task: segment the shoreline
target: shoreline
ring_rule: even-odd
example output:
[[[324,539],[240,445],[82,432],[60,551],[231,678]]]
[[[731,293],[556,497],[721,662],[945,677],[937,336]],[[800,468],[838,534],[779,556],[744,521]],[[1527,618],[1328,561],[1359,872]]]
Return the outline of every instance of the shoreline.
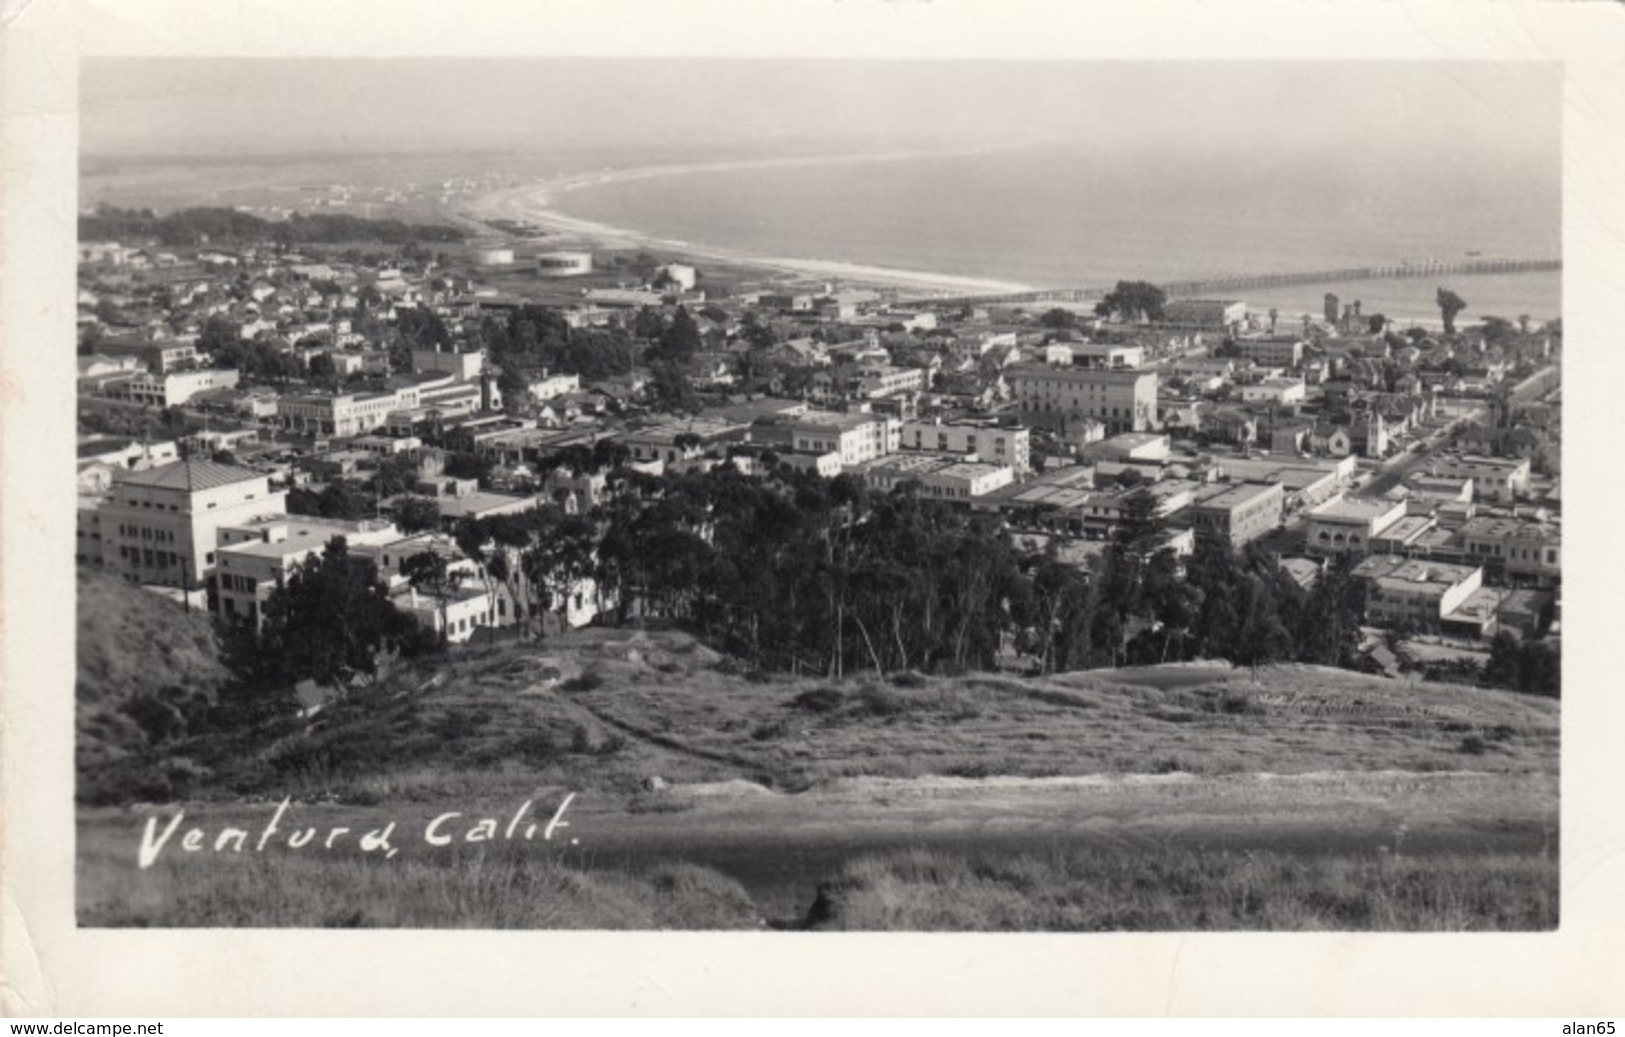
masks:
[[[600,185],[664,177],[758,169],[883,162],[992,152],[1031,145],[1022,144],[933,151],[920,150],[647,166],[570,175],[482,195],[457,212],[459,216],[476,220],[505,219],[537,226],[565,239],[554,244],[558,249],[579,246],[613,249],[657,249],[779,276],[787,274],[798,280],[840,280],[855,286],[887,288],[948,295],[1017,293],[1040,290],[1037,286],[1009,280],[897,268],[814,257],[764,256],[747,250],[689,242],[567,215],[552,206],[558,194]]]
[[[926,296],[995,295],[1045,291],[1040,285],[988,277],[906,269],[834,259],[765,255],[738,248],[697,243],[568,215],[553,206],[557,195],[606,183],[758,168],[897,161],[920,157],[980,152],[997,148],[934,152],[915,151],[649,166],[614,171],[574,174],[493,192],[474,200],[457,214],[472,220],[507,219],[536,226],[559,238],[550,247],[666,251],[688,259],[719,263],[772,280],[794,283],[836,281],[852,286],[886,289]],[[1388,307],[1389,316],[1398,322],[1425,327],[1441,325],[1436,312],[1425,306]],[[1249,311],[1261,314],[1297,290],[1276,288],[1247,300]],[[1340,294],[1369,288],[1378,282],[1339,283]],[[1529,276],[1501,274],[1458,275],[1469,283],[1483,277]],[[1292,308],[1318,315],[1319,307],[1300,306]],[[1482,311],[1496,313],[1493,302]],[[1316,288],[1300,300],[1308,303]]]

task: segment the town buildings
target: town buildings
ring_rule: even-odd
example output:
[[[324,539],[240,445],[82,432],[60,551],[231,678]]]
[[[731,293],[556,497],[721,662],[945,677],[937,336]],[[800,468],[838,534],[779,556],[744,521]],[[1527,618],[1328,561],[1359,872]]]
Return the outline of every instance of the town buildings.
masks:
[[[1243,483],[1222,485],[1214,492],[1197,500],[1187,511],[1190,524],[1199,537],[1209,537],[1224,541],[1234,548],[1238,548],[1277,529],[1281,523],[1285,502],[1285,491],[1280,483]]]
[[[1007,465],[1019,474],[1031,470],[1031,431],[1025,427],[968,421],[944,421],[940,417],[930,420],[903,421],[899,445],[903,449],[965,455],[974,455],[977,459],[997,465]]]
[[[1110,431],[1147,431],[1156,424],[1158,375],[1154,372],[1106,370],[1070,367],[1017,365],[1004,372],[1023,421],[1052,427],[1080,419],[1092,419],[1102,421]]]
[[[109,380],[102,385],[102,393],[109,398],[126,402],[163,408],[182,405],[201,394],[212,390],[234,388],[239,382],[239,372],[232,369],[200,368],[166,373],[140,373]]]
[[[286,492],[272,490],[267,475],[239,466],[190,459],[142,470],[117,473],[107,497],[93,503],[81,501],[80,531],[99,533],[101,565],[129,582],[192,590],[203,588],[214,571],[219,530],[226,526],[247,525],[257,518],[285,513]]]
[[[813,454],[836,453],[844,467],[851,467],[897,451],[901,444],[903,423],[897,419],[875,414],[823,412],[811,411],[789,422],[790,437],[795,452]]]
[[[1409,624],[1425,630],[1437,630],[1445,620],[1482,587],[1484,573],[1482,567],[1450,564],[1378,554],[1365,559],[1354,569],[1354,575],[1367,582],[1366,619],[1376,625]]]
[[[1404,501],[1374,500],[1358,500],[1339,497],[1319,505],[1306,512],[1305,550],[1311,555],[1326,556],[1350,554],[1363,555],[1371,549],[1372,541],[1391,525],[1406,515],[1407,510]]]
[[[1434,474],[1442,477],[1472,479],[1475,499],[1507,504],[1528,493],[1531,467],[1528,458],[1501,458],[1478,455],[1447,455],[1438,458],[1433,467]]]

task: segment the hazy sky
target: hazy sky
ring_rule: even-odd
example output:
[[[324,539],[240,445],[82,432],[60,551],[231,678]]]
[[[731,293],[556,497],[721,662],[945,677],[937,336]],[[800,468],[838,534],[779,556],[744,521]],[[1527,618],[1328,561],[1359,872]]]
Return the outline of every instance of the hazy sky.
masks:
[[[81,140],[87,154],[400,149],[434,150],[445,147],[689,149],[823,145],[943,144],[1056,137],[1115,148],[1186,153],[1250,151],[1262,159],[1308,153],[1417,162],[1445,144],[1457,155],[1555,176],[1560,139],[1560,70],[1557,64],[1309,62],[1059,62],[650,59],[95,59],[85,61],[81,82]]]

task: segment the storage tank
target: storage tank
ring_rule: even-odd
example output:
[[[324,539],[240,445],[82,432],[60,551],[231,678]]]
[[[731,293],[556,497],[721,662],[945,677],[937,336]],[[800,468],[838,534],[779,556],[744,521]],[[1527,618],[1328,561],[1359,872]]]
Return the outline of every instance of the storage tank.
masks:
[[[475,266],[486,267],[505,266],[514,264],[514,253],[512,248],[503,246],[488,245],[474,247],[471,251],[470,260]]]
[[[569,277],[590,273],[593,268],[591,252],[563,251],[540,253],[536,258],[537,271],[543,277]]]

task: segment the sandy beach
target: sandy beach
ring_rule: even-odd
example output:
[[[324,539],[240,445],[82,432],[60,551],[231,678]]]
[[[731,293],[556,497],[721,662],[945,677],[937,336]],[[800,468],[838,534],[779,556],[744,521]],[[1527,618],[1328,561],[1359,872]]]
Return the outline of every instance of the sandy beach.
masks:
[[[644,249],[678,254],[682,257],[761,269],[811,281],[839,280],[848,284],[947,294],[987,294],[1032,291],[1034,286],[1018,282],[885,267],[814,257],[765,256],[744,251],[655,236],[636,230],[568,216],[554,208],[554,200],[563,193],[606,184],[705,173],[804,166],[901,161],[925,156],[980,153],[1010,146],[944,151],[904,151],[648,166],[572,175],[491,193],[475,200],[460,215],[477,220],[509,220],[539,227],[556,236],[551,245],[560,248]]]

